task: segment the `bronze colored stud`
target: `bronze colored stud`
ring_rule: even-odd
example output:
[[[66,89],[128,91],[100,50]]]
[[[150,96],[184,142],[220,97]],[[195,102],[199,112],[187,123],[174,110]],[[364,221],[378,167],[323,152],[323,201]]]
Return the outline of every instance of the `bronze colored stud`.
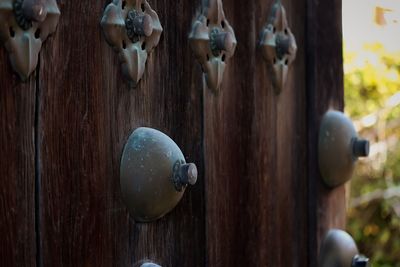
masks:
[[[55,31],[59,20],[60,12],[55,0],[2,0],[0,3],[0,42],[3,43],[9,54],[12,67],[18,74],[22,81],[26,81],[30,75],[36,68],[38,60],[38,55],[41,49],[43,43],[47,38],[51,34]]]
[[[163,29],[161,25],[157,14],[150,6],[146,0],[113,0],[105,9],[101,24],[106,40],[114,49],[118,53],[122,68],[122,72],[127,79],[135,85],[140,81],[144,73],[145,67],[149,53],[158,45]]]
[[[369,141],[359,138],[353,125],[352,121],[341,112],[330,110],[323,116],[320,128],[318,150],[319,168],[323,179],[326,185],[330,187],[336,187],[350,180],[354,170],[356,161],[360,157],[367,157],[369,153]]]
[[[189,35],[189,40],[196,58],[201,65],[207,86],[211,89],[217,91],[220,89],[226,64],[226,60],[233,56],[237,42],[233,29],[225,17],[221,0],[210,0],[208,1],[203,1],[202,12],[195,20],[192,26],[192,29]]]
[[[290,65],[292,64],[296,57],[297,47],[295,38],[288,26],[285,9],[279,0],[277,0],[273,6],[267,23],[261,33],[261,38],[260,45],[264,59],[267,61],[268,70],[271,76],[272,82],[276,93],[279,94],[285,86]]]
[[[120,180],[122,195],[126,205],[132,216],[136,221],[145,222],[153,221],[163,216],[172,210],[178,203],[182,197],[187,186],[196,184],[198,174],[196,165],[192,163],[186,163],[185,158],[179,148],[173,140],[163,133],[154,129],[141,127],[135,130],[129,138],[125,146],[121,160],[120,171]]]
[[[342,230],[336,229],[330,229],[326,235],[322,243],[320,253],[320,262],[319,266],[324,267],[367,267],[369,263],[369,259],[362,255],[360,255],[356,244],[353,238],[346,232]]]

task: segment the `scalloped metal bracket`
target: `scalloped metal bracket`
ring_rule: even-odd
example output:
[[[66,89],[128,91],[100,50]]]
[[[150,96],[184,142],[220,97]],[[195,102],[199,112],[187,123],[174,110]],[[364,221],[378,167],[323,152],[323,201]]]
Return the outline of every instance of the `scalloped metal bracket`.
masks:
[[[55,31],[59,20],[60,11],[55,0],[2,0],[0,3],[0,42],[3,43],[9,54],[10,61],[14,71],[18,74],[22,81],[26,81],[37,66],[38,56],[43,43],[47,38],[51,34]]]
[[[226,64],[226,60],[233,56],[236,48],[237,42],[233,29],[225,17],[221,0],[203,0],[202,10],[193,23],[189,38],[190,44],[194,52],[196,58],[201,65],[207,85],[210,89],[218,91],[221,85]]]
[[[285,9],[279,0],[277,0],[273,5],[266,25],[264,27],[261,33],[261,38],[260,45],[264,58],[267,62],[269,71],[272,77],[272,82],[276,93],[280,94],[286,83],[288,72],[290,66],[296,58],[297,46],[295,38],[288,25]]]
[[[158,45],[163,29],[161,25],[157,14],[150,6],[146,0],[113,0],[106,8],[104,12],[101,24],[106,40],[118,54],[124,76],[136,85],[142,77],[144,72],[148,54]]]

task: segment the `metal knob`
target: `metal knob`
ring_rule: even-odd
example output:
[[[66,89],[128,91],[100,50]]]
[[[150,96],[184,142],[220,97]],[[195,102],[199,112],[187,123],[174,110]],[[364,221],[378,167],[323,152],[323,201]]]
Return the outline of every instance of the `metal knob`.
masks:
[[[236,44],[235,38],[231,32],[225,32],[221,31],[216,28],[212,31],[210,36],[211,48],[215,56],[218,56],[221,51],[225,51],[232,54],[235,48]]]
[[[37,22],[43,22],[45,19],[47,15],[47,10],[45,6],[46,2],[45,0],[24,0],[22,4],[22,9],[24,16],[30,20]]]
[[[181,164],[180,161],[177,161],[174,167],[174,175],[173,173],[175,187],[177,191],[182,191],[188,184],[193,185],[196,183],[197,179],[198,173],[196,165],[192,163],[186,164]]]
[[[330,110],[323,116],[320,128],[319,137],[318,152],[319,168],[323,179],[326,185],[333,187],[341,185],[351,179],[355,166],[356,161],[360,157],[366,157],[369,153],[369,141],[359,138],[353,125],[352,121],[341,112]]]
[[[196,183],[198,174],[195,163],[186,163],[185,158],[181,151],[174,141],[162,132],[154,129],[142,127],[135,130],[129,138],[126,144],[122,155],[120,169],[120,180],[122,195],[126,205],[131,214],[136,221],[147,222],[159,219],[173,209],[178,203],[182,197],[187,185],[193,185]]]
[[[362,157],[367,157],[369,154],[369,141],[364,139],[361,139],[356,137],[353,142],[353,156],[357,158]]]
[[[139,11],[134,10],[130,10],[128,13],[126,20],[126,24],[127,34],[130,39],[134,42],[135,37],[140,36],[147,36],[145,37],[151,36],[151,35],[153,31],[153,24],[152,19],[149,14],[139,13]]]

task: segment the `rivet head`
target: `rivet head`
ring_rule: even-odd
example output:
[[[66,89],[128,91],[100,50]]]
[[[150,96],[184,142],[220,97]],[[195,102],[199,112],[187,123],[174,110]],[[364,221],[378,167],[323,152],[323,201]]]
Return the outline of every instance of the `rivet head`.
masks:
[[[152,34],[153,30],[152,18],[147,14],[140,14],[138,11],[134,10],[130,10],[128,13],[126,20],[126,24],[127,34],[129,38],[132,42],[136,42],[138,37],[144,36],[148,37]]]
[[[213,52],[214,55],[218,56],[221,51],[225,51],[229,53],[232,53],[235,47],[235,38],[231,32],[227,32],[219,31],[216,27],[211,33],[210,40],[211,44],[211,48]]]
[[[24,0],[22,4],[22,10],[25,17],[30,20],[37,22],[42,22],[45,20],[47,13],[45,6],[45,1],[43,0]]]
[[[370,266],[369,263],[369,259],[366,257],[362,255],[356,255],[353,259],[352,266],[350,267],[366,267]]]
[[[369,155],[369,151],[370,145],[368,140],[357,138],[355,138],[353,142],[353,156],[356,158],[362,157],[366,157]]]

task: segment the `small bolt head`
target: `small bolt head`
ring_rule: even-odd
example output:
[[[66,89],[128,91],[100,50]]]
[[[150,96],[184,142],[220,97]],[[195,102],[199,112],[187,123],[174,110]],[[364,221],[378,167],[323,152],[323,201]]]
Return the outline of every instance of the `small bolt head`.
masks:
[[[356,138],[354,141],[353,146],[353,153],[354,157],[358,158],[359,157],[367,157],[369,154],[369,146],[370,148],[369,142],[368,140]]]
[[[47,11],[45,7],[44,2],[40,0],[24,0],[22,4],[22,10],[25,17],[33,21],[39,22],[43,22],[45,19],[47,15]]]
[[[224,50],[230,53],[234,48],[234,37],[231,32],[226,32],[224,35]]]
[[[198,175],[198,171],[196,165],[194,163],[190,163],[188,164],[187,173],[187,183],[191,185],[192,185],[196,184]]]
[[[369,259],[366,257],[361,255],[357,255],[353,258],[352,267],[368,267],[369,265]]]
[[[150,15],[146,14],[143,16],[142,29],[143,27],[143,32],[146,37],[148,37],[152,34],[153,30],[153,28],[152,19]]]

